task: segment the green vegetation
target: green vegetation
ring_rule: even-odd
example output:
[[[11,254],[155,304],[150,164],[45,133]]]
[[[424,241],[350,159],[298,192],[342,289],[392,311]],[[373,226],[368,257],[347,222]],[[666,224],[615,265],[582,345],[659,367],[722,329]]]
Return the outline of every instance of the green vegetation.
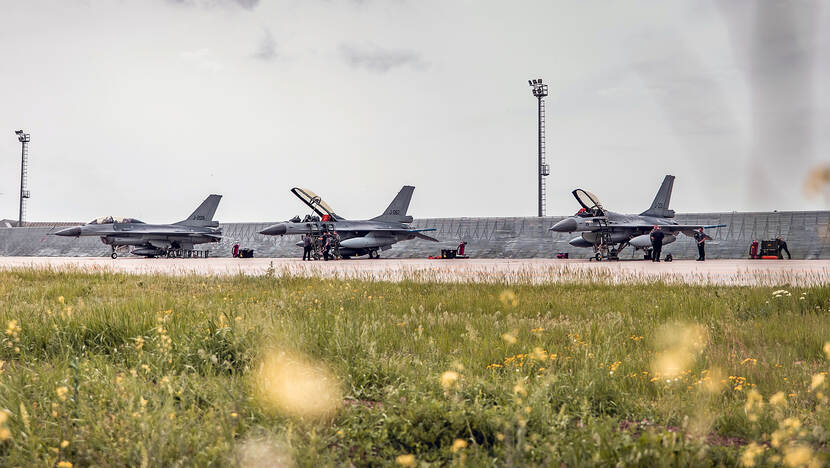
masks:
[[[828,371],[830,289],[710,287],[656,284],[625,287],[592,283],[555,285],[441,284],[408,281],[393,283],[279,277],[207,277],[139,276],[32,270],[0,273],[0,361],[0,466],[143,466],[256,464],[293,461],[300,466],[353,465],[608,465],[764,465],[817,466],[827,462],[830,421],[824,372]],[[281,402],[270,401],[270,385],[298,393]],[[300,366],[263,370],[287,356]],[[293,387],[292,373],[312,383]]]

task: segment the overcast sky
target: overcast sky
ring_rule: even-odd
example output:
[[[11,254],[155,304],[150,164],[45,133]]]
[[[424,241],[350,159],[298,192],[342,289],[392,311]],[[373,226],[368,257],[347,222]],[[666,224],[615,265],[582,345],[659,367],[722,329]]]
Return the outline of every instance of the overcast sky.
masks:
[[[526,80],[541,77],[549,84],[547,146],[552,175],[548,180],[548,214],[561,216],[577,210],[569,192],[578,186],[595,192],[609,209],[626,212],[646,209],[665,174],[677,175],[671,207],[680,212],[826,208],[822,199],[805,196],[802,186],[809,168],[830,162],[830,6],[817,0],[642,1],[322,0],[29,0],[3,3],[0,24],[0,218],[17,218],[20,148],[13,131],[19,127],[31,132],[29,220],[87,220],[104,215],[131,216],[155,222],[183,219],[209,192],[225,195],[216,217],[223,221],[281,220],[306,211],[288,190],[297,185],[315,190],[346,218],[378,215],[404,183],[417,186],[409,212],[416,217],[475,216],[531,216],[536,214],[536,104]]]

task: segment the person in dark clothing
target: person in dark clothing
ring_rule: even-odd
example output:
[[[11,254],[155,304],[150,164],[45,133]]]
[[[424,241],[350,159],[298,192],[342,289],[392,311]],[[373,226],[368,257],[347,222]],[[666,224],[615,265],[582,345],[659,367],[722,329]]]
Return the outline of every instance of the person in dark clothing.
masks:
[[[330,259],[331,237],[328,233],[325,233],[323,237],[323,256],[325,261],[328,261]]]
[[[650,238],[652,246],[652,261],[659,262],[662,249],[664,234],[659,226],[655,225],[652,231],[651,230]]]
[[[312,260],[312,240],[310,234],[306,234],[303,238],[303,261],[309,260],[308,261]]]
[[[781,236],[776,237],[777,243],[777,254],[779,259],[783,259],[783,256],[782,251],[785,251],[787,255],[788,259],[791,259],[791,255],[788,249],[786,241],[783,240]]]
[[[704,233],[702,226],[694,235],[694,238],[697,243],[698,250],[699,254],[697,261],[705,261],[705,243],[707,239],[711,239],[711,237]]]

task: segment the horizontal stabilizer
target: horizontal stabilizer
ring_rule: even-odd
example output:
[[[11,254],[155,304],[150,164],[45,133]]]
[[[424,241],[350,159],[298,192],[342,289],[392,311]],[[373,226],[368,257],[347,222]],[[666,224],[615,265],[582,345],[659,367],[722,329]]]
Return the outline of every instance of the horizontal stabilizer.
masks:
[[[435,242],[439,242],[439,240],[421,233],[414,233],[416,238],[420,238],[421,239]]]
[[[222,196],[216,194],[212,194],[207,197],[191,215],[186,219],[174,224],[198,227],[218,227],[219,222],[212,220],[215,214]]]

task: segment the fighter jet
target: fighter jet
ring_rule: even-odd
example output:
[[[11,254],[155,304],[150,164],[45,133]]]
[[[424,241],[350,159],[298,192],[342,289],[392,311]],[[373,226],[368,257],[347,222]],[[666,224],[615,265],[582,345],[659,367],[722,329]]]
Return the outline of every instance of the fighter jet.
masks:
[[[580,232],[581,235],[569,241],[570,246],[592,248],[595,253],[594,257],[597,261],[604,259],[617,260],[620,251],[630,244],[635,250],[644,250],[646,259],[650,259],[652,252],[650,234],[654,226],[660,226],[665,235],[662,244],[666,245],[675,241],[679,232],[691,237],[698,228],[718,228],[726,225],[681,225],[673,220],[675,213],[669,206],[675,176],[666,175],[662,184],[649,209],[639,214],[621,214],[605,210],[595,195],[582,189],[577,189],[571,192],[582,208],[573,216],[566,218],[556,223],[550,230],[557,232]]]
[[[315,212],[318,216],[307,216],[303,221],[296,217],[290,221],[272,225],[259,232],[265,235],[287,235],[318,234],[337,231],[341,238],[339,251],[342,257],[347,259],[353,256],[369,255],[369,258],[379,258],[379,251],[390,249],[392,245],[400,241],[418,238],[438,242],[438,240],[421,233],[436,229],[411,229],[408,224],[414,219],[406,214],[415,186],[404,186],[382,214],[369,220],[347,220],[335,213],[333,209],[311,190],[293,187],[290,191]],[[297,242],[301,246],[303,242]]]
[[[173,224],[147,224],[135,218],[117,218],[110,216],[98,218],[84,225],[66,228],[52,234],[59,236],[71,237],[88,236],[98,236],[104,244],[110,245],[112,249],[111,258],[115,259],[118,255],[116,249],[122,246],[135,246],[131,253],[145,257],[170,256],[177,251],[192,251],[196,244],[219,242],[222,238],[218,221],[214,221],[213,217],[221,199],[221,195],[212,194],[206,198],[198,208],[186,219]]]

